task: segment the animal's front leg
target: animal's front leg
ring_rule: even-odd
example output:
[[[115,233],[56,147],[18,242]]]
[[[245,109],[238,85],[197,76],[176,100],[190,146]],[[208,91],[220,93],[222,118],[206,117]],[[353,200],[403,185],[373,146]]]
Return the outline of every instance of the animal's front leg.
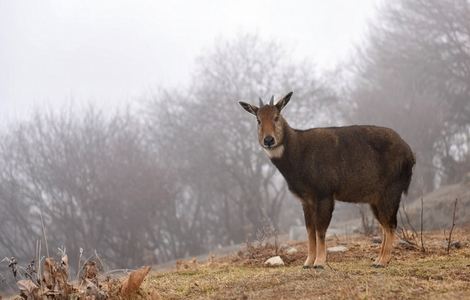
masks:
[[[317,201],[316,205],[315,214],[316,240],[316,258],[314,264],[314,268],[323,268],[326,263],[327,250],[326,245],[325,238],[327,229],[331,220],[332,214],[334,207],[334,202],[333,198],[326,198]]]
[[[303,207],[305,222],[307,232],[308,242],[308,255],[306,260],[302,268],[308,268],[312,267],[315,260],[316,254],[316,236],[315,223],[313,218],[314,216],[314,207],[308,204],[304,204]]]

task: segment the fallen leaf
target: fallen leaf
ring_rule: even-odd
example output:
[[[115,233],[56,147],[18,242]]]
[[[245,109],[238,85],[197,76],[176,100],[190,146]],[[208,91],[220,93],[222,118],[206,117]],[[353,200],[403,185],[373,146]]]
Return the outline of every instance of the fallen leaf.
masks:
[[[22,295],[28,299],[39,299],[39,288],[33,281],[29,279],[24,279],[26,280],[18,280],[17,285],[20,290]]]
[[[22,291],[24,291],[30,294],[36,289],[38,289],[38,286],[31,280],[27,279],[25,280],[19,280],[17,283],[18,288]]]
[[[66,253],[63,257],[62,255],[61,262],[61,266],[64,271],[65,269],[65,273],[68,279],[69,271],[68,255]]]
[[[50,257],[49,257],[45,259],[44,264],[43,277],[43,281],[45,284],[47,288],[51,289],[54,287],[56,279],[55,278],[56,269],[54,259]]]
[[[152,289],[148,294],[148,295],[147,299],[150,300],[161,300],[160,294],[154,289]]]
[[[89,260],[91,261],[87,261],[83,267],[83,272],[81,276],[82,282],[86,282],[84,281],[89,280],[91,281],[96,285],[98,285],[97,277],[98,271],[98,269],[95,261]]]
[[[138,290],[139,288],[146,276],[149,272],[151,268],[150,266],[146,266],[136,270],[130,273],[128,277],[123,281],[121,289],[121,293],[123,296],[127,296]]]
[[[107,298],[107,296],[105,292],[101,290],[91,281],[87,279],[85,279],[86,281],[86,290],[85,295],[87,300],[88,296],[90,299],[99,300],[103,300]]]

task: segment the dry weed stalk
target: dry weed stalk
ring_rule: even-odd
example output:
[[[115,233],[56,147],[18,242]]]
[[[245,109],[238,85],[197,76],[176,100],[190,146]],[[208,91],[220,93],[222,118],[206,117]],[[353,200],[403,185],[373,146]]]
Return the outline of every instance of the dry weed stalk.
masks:
[[[449,254],[451,245],[451,242],[453,230],[455,226],[456,210],[458,199],[457,197],[454,202],[454,207],[453,211],[452,224],[449,234],[448,238],[447,253],[448,254]]]
[[[80,273],[81,269],[81,262],[83,254],[83,248],[80,247],[79,249],[79,253],[78,264],[76,278],[78,281]]]
[[[412,224],[411,225],[410,219],[405,206],[402,202],[402,206],[398,212],[399,217],[401,222],[403,226],[399,231],[400,235],[399,237],[413,248],[417,248],[418,246],[417,240],[418,234],[416,230]],[[402,218],[404,214],[405,218]]]
[[[15,279],[17,279],[18,271],[17,265],[18,265],[17,261],[15,257],[10,257],[12,258],[5,257],[0,263],[2,262],[6,262],[8,263],[8,267],[10,268]]]
[[[46,249],[46,253],[47,257],[50,257],[49,252],[47,239],[46,230],[44,223],[42,211],[42,209],[40,209],[40,217],[42,230],[43,236],[45,243]]]
[[[274,255],[278,255],[279,251],[279,245],[278,230],[268,221],[270,220],[265,220],[262,227],[257,231],[256,236],[256,241],[258,245],[256,246],[261,247],[268,247],[270,246],[269,241],[271,238],[274,239]],[[246,248],[250,249],[250,246]]]
[[[420,223],[420,234],[421,246],[421,250],[424,254],[426,252],[425,245],[424,246],[423,231],[423,224],[424,206],[424,201],[422,196],[421,199],[421,206]]]
[[[199,267],[199,263],[198,263],[196,258],[194,256],[192,259],[186,260],[181,259],[176,261],[176,270],[178,271],[191,270],[195,270]]]

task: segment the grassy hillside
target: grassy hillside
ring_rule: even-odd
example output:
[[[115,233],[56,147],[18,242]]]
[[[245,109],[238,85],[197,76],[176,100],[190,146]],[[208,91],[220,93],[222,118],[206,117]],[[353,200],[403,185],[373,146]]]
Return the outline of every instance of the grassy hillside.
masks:
[[[456,214],[456,224],[463,225],[470,222],[470,181],[466,181],[458,184],[444,186],[428,194],[423,197],[423,203],[424,215],[423,222],[424,228],[429,230],[433,229],[449,227],[452,223],[452,217],[455,199],[458,199]],[[417,228],[419,228],[419,220],[421,209],[421,205],[420,201],[416,200],[407,208],[412,223]]]
[[[412,249],[408,244],[396,243],[393,260],[388,268],[377,269],[370,266],[372,260],[377,254],[380,245],[364,237],[349,237],[330,239],[327,246],[344,245],[349,249],[343,253],[329,253],[329,266],[325,270],[303,269],[301,266],[305,257],[305,243],[292,244],[281,248],[278,252],[287,266],[271,268],[263,267],[263,261],[276,253],[273,246],[250,247],[231,256],[210,259],[207,263],[200,264],[194,261],[179,261],[177,270],[155,273],[148,277],[144,284],[142,294],[145,295],[145,290],[157,290],[162,299],[332,299],[470,299],[470,230],[456,229],[453,240],[459,240],[458,249],[454,248],[447,254],[445,237],[441,232],[425,233],[426,252],[422,253],[419,249]],[[288,256],[286,249],[292,245],[299,251]]]

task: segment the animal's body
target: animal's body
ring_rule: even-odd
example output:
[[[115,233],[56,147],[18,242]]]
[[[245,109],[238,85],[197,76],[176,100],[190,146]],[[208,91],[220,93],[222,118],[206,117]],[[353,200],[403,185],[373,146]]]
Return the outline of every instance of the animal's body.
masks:
[[[411,179],[415,158],[408,144],[392,129],[374,126],[359,126],[316,128],[302,130],[292,129],[280,113],[293,93],[289,93],[276,104],[263,105],[260,100],[260,107],[240,102],[244,109],[257,116],[259,125],[258,136],[261,145],[287,182],[289,189],[302,203],[308,236],[308,257],[303,267],[323,267],[326,262],[325,234],[331,219],[335,200],[357,203],[368,203],[383,229],[384,236],[380,255],[374,263],[375,266],[385,266],[391,258],[394,235],[397,224],[396,216],[402,194],[407,192]]]

